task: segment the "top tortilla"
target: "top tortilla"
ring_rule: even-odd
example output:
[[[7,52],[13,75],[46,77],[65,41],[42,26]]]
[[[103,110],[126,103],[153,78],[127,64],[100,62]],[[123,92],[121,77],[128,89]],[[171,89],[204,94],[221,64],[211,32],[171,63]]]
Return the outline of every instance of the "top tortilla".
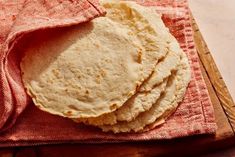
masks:
[[[71,118],[79,118],[96,117],[113,111],[122,106],[131,96],[135,94],[136,90],[144,80],[149,77],[153,70],[160,55],[157,51],[154,53],[146,53],[146,49],[133,34],[130,30],[115,22],[105,17],[101,17],[92,21],[75,27],[56,30],[52,30],[46,33],[37,33],[30,45],[25,51],[25,55],[21,62],[22,77],[24,85],[28,93],[32,98],[36,106],[43,110],[53,114]]]

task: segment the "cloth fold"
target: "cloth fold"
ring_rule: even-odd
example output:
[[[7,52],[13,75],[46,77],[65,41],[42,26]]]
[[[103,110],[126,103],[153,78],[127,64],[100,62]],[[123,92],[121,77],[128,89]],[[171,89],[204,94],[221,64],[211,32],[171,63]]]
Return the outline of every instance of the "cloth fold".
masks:
[[[80,142],[114,142],[135,140],[168,139],[199,134],[210,134],[215,133],[216,127],[213,107],[200,69],[199,60],[193,39],[193,31],[191,25],[188,5],[186,0],[137,0],[138,3],[145,6],[154,8],[160,13],[165,24],[178,41],[181,47],[187,55],[191,66],[192,78],[183,101],[172,116],[167,119],[166,123],[148,132],[136,134],[123,134],[103,133],[99,129],[78,124],[68,119],[48,114],[37,109],[29,100],[25,92],[21,82],[19,65],[20,57],[20,50],[15,45],[22,45],[23,38],[34,31],[41,31],[46,34],[46,28],[64,27],[84,22],[98,16],[102,15],[106,12],[98,5],[97,1],[77,0],[47,0],[19,0],[17,3],[11,2],[4,3],[0,2],[0,24],[2,29],[0,31],[0,88],[3,92],[0,92],[0,131],[4,131],[0,136],[0,146],[19,145],[27,145],[49,143]],[[9,128],[14,124],[13,128]]]

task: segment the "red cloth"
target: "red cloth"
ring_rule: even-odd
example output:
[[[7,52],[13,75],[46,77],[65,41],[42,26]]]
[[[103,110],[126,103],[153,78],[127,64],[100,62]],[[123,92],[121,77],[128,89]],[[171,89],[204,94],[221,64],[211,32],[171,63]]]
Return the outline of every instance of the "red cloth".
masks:
[[[65,1],[53,0],[49,2],[41,1],[29,1],[25,2],[22,0],[22,3],[16,3],[0,4],[0,20],[7,22],[1,24],[0,37],[1,49],[0,53],[1,65],[1,80],[0,89],[3,89],[0,96],[1,107],[0,114],[1,118],[0,123],[0,127],[6,128],[12,124],[17,120],[14,126],[0,135],[1,146],[16,145],[26,145],[44,143],[84,142],[104,142],[138,140],[161,139],[167,139],[198,134],[208,134],[215,133],[216,127],[213,107],[200,69],[198,57],[193,39],[193,33],[190,20],[188,5],[186,0],[162,0],[158,1],[148,0],[138,0],[139,3],[146,6],[154,6],[159,13],[162,13],[163,20],[166,25],[179,42],[182,48],[189,58],[192,73],[192,77],[184,99],[174,114],[162,125],[146,133],[132,134],[122,134],[104,133],[100,130],[96,128],[77,124],[68,119],[52,115],[41,111],[31,104],[25,109],[26,103],[27,105],[27,98],[21,82],[19,67],[19,56],[17,49],[10,50],[16,42],[25,34],[40,29],[55,27],[60,27],[79,23],[90,19],[103,13],[103,10],[97,4],[93,5],[84,0],[74,1]],[[17,117],[25,108],[23,113],[18,119]]]

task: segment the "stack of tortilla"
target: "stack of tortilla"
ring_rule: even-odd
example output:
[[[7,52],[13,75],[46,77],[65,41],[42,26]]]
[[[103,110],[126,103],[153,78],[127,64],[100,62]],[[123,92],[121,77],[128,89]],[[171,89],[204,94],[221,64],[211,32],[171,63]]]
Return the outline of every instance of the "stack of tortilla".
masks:
[[[174,112],[178,105],[182,100],[188,84],[190,80],[190,69],[187,57],[180,47],[176,40],[169,32],[162,21],[160,16],[153,10],[139,5],[134,2],[126,1],[109,1],[101,1],[107,12],[106,16],[97,18],[87,23],[63,29],[49,30],[49,33],[36,33],[32,38],[28,47],[25,48],[25,54],[21,62],[22,79],[27,92],[32,98],[35,105],[42,110],[57,115],[73,119],[76,122],[99,127],[104,131],[113,131],[114,133],[125,132],[140,132],[147,131],[161,124]]]

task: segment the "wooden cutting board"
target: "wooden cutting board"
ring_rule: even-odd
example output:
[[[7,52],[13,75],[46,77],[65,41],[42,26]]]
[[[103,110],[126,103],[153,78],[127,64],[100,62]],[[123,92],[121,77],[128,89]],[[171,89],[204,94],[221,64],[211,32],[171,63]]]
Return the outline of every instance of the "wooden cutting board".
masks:
[[[201,62],[201,67],[209,92],[215,111],[216,121],[218,128],[215,135],[201,135],[172,140],[153,141],[129,143],[105,144],[80,144],[60,145],[40,146],[28,148],[26,147],[16,148],[18,149],[13,148],[6,150],[0,151],[0,157],[2,153],[3,154],[9,156],[24,156],[26,152],[30,156],[48,156],[53,157],[62,156],[66,157],[79,155],[80,156],[100,156],[104,157],[115,156],[147,156],[168,155],[172,156],[193,155],[198,155],[204,152],[207,152],[226,147],[230,145],[235,143],[235,105],[224,82],[207,46],[193,17],[192,20],[196,45]]]

